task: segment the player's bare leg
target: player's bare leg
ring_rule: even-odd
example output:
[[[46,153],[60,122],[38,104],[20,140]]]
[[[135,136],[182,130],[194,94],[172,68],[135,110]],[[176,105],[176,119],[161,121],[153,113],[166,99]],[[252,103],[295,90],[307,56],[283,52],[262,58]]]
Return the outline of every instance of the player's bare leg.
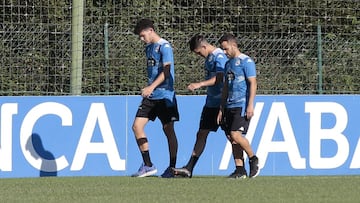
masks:
[[[174,122],[170,122],[168,123],[163,125],[163,130],[167,138],[168,144],[169,155],[170,159],[169,162],[169,166],[161,176],[161,177],[166,178],[174,177],[173,176],[173,172],[172,174],[171,168],[174,168],[176,165],[177,154],[178,148],[178,143],[176,135],[174,129]]]
[[[142,156],[143,160],[143,162],[139,169],[136,173],[131,176],[136,177],[144,177],[153,175],[157,173],[157,170],[151,161],[149,151],[149,146],[148,141],[146,135],[144,131],[145,126],[148,122],[148,118],[138,117],[136,117],[133,124],[132,129],[135,135],[136,141]]]
[[[144,129],[146,124],[148,123],[148,118],[136,117],[133,124],[132,129],[134,133],[136,139],[138,143],[137,142],[140,151],[142,152],[145,151],[149,150],[149,146],[147,140],[145,143],[144,141],[142,142],[140,141],[139,143],[138,141],[145,138],[146,140],[147,138]]]
[[[192,172],[199,158],[203,152],[206,145],[207,137],[210,131],[211,130],[208,130],[200,129],[197,133],[196,141],[193,149],[192,154],[189,161],[188,161],[187,165],[181,168],[172,168],[174,175],[178,176],[191,178],[192,176]]]
[[[234,142],[232,142],[232,152],[236,168],[233,173],[229,175],[229,178],[241,179],[245,179],[247,177],[247,173],[245,169],[244,163],[243,152],[244,151],[240,145]]]
[[[253,152],[253,151],[249,142],[246,138],[247,137],[242,136],[242,133],[239,131],[232,131],[230,132],[231,136],[231,139],[242,147],[247,154],[249,158],[250,170],[249,177],[252,178],[256,177],[259,174],[258,159]]]
[[[197,134],[196,141],[193,149],[192,156],[200,157],[203,152],[206,145],[207,138],[210,131],[208,130],[200,129]]]

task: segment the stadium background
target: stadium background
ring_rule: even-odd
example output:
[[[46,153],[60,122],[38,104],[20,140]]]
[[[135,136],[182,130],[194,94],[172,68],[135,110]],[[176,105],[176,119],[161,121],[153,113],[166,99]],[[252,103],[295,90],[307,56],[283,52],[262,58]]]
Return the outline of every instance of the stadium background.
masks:
[[[238,37],[241,50],[256,59],[258,75],[258,94],[358,94],[360,90],[360,61],[359,57],[360,43],[360,2],[356,0],[322,0],[318,1],[296,0],[257,1],[253,0],[216,0],[208,1],[190,0],[156,1],[150,0],[86,0],[82,1],[32,0],[2,0],[0,7],[0,54],[1,58],[0,87],[1,96],[36,95],[66,95],[79,94],[72,90],[79,87],[81,95],[128,95],[137,94],[146,83],[144,63],[143,45],[132,32],[135,23],[139,18],[148,17],[155,21],[157,30],[162,37],[170,41],[174,47],[176,71],[176,87],[178,94],[190,94],[186,89],[186,84],[203,78],[202,64],[204,60],[190,53],[187,42],[194,33],[202,33],[213,43],[217,45],[218,38],[225,32],[232,32]],[[83,51],[78,51],[72,47],[74,19],[83,23]],[[81,85],[74,88],[74,61],[71,57],[80,55],[81,72],[75,80],[80,81]],[[83,15],[78,16],[75,5],[84,2]],[[194,94],[204,94],[203,88]]]

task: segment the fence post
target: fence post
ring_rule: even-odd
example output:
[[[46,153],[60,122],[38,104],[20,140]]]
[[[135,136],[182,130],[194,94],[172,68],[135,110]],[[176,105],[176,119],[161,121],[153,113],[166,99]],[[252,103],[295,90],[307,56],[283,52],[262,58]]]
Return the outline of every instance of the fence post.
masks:
[[[72,54],[71,65],[71,94],[74,95],[81,95],[82,83],[82,71],[83,57],[82,59],[83,51],[83,22],[84,4],[84,0],[73,0],[72,13],[72,36],[71,40]]]
[[[318,76],[318,93],[321,94],[323,93],[322,86],[322,45],[321,30],[321,26],[319,21],[318,20],[317,31],[317,50],[318,50],[317,54]]]
[[[108,23],[106,22],[104,26],[104,46],[105,64],[105,94],[108,95],[109,93],[109,71],[108,67],[109,55],[109,51],[108,34]]]

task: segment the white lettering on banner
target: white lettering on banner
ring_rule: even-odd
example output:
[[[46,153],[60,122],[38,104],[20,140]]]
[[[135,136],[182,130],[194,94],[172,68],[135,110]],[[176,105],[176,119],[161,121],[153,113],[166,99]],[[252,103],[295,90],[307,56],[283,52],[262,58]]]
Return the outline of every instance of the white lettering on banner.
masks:
[[[354,153],[352,161],[350,165],[350,168],[355,169],[356,169],[360,168],[360,135],[359,138],[356,146],[357,146]]]
[[[259,167],[262,168],[265,164],[267,157],[270,152],[286,152],[289,158],[291,166],[296,169],[306,169],[306,159],[301,157],[295,137],[291,124],[289,116],[284,102],[273,102],[265,125],[258,148],[257,155],[262,162],[259,163]],[[284,141],[272,141],[275,131],[278,120],[280,125]]]
[[[349,154],[349,144],[346,137],[343,133],[347,125],[348,121],[347,113],[344,107],[338,103],[332,102],[305,102],[305,112],[310,113],[310,119],[309,140],[310,144],[309,151],[310,156],[309,159],[310,167],[318,169],[325,169],[336,168],[344,164]],[[332,157],[321,157],[321,141],[326,139],[335,141],[337,144],[337,153]],[[330,129],[321,129],[321,117],[323,113],[329,113],[333,114],[336,118],[335,126]]]
[[[346,108],[339,103],[333,102],[303,102],[301,107],[295,111],[297,115],[289,115],[285,102],[256,102],[255,111],[246,136],[250,143],[254,142],[255,131],[259,141],[256,153],[260,160],[259,167],[264,169],[269,153],[285,153],[289,158],[290,165],[294,169],[335,169],[345,165],[347,169],[360,169],[360,136],[353,134],[354,126],[351,126],[346,130],[352,117],[348,115],[350,108]],[[44,102],[36,105],[27,112],[18,113],[19,103],[2,103],[0,109],[0,171],[12,171],[17,158],[23,155],[16,150],[16,157],[13,157],[13,147],[19,145],[13,141],[14,137],[20,134],[20,147],[26,161],[36,169],[49,172],[54,172],[41,166],[56,161],[57,171],[67,168],[71,171],[78,171],[83,169],[88,155],[95,154],[103,154],[107,156],[110,167],[114,170],[126,170],[126,159],[121,159],[106,108],[105,103],[91,103],[88,113],[80,116],[84,125],[80,127],[81,135],[75,135],[78,140],[72,163],[69,163],[65,155],[57,157],[53,160],[48,160],[44,157],[35,156],[29,152],[35,152],[36,146],[29,142],[35,126],[40,118],[47,115],[54,115],[61,119],[61,126],[73,126],[73,111],[64,104],[53,102]],[[226,142],[219,166],[219,170],[227,170],[232,159],[231,143]],[[295,127],[304,125],[297,123],[299,119],[293,117],[298,115],[302,118],[309,118],[300,122],[306,122],[305,129],[295,136],[292,121]],[[333,126],[326,128],[322,127],[326,121],[322,120],[327,113],[334,118]],[[94,130],[98,126],[102,142],[93,142]],[[279,125],[280,129],[281,141],[273,139]],[[336,147],[327,147],[323,145],[327,140],[335,143]],[[301,156],[298,148],[302,149],[302,153],[309,155],[305,158]],[[264,105],[271,105],[268,112],[264,110]],[[297,142],[295,137],[302,141],[307,138],[310,142]],[[322,155],[324,151],[332,157]],[[309,166],[305,166],[308,158]],[[346,137],[345,132],[351,132]],[[303,113],[301,109],[306,109]],[[46,124],[50,121],[41,124]]]
[[[16,115],[18,112],[18,105],[15,103],[6,103],[1,106],[1,123],[0,125],[1,129],[0,133],[1,137],[0,144],[0,170],[3,171],[12,171],[12,139],[13,115]]]
[[[260,117],[264,104],[263,102],[259,102],[255,104],[254,112],[254,116],[251,119],[251,120],[246,137],[248,139],[249,143],[252,143],[253,138],[255,134],[255,131],[259,121]],[[230,142],[228,141],[226,144],[220,164],[219,169],[220,170],[227,170],[230,160],[232,156],[232,146]],[[244,160],[246,160],[247,156],[245,152],[244,155]]]
[[[109,160],[110,165],[113,170],[125,170],[125,161],[120,158],[116,143],[114,137],[107,114],[104,103],[92,103],[83,129],[81,135],[76,152],[75,153],[72,165],[71,166],[71,170],[77,171],[82,169],[85,163],[86,158],[87,154],[94,153],[102,153],[106,154]],[[91,140],[97,122],[98,122],[101,133],[103,139],[103,143],[92,143]]]
[[[72,126],[72,114],[70,109],[64,105],[54,102],[46,102],[37,105],[30,110],[26,115],[23,120],[20,131],[20,143],[22,151],[27,161],[35,168],[39,170],[50,172],[54,172],[52,167],[51,169],[41,168],[41,165],[53,165],[50,163],[56,161],[57,171],[61,170],[67,167],[69,164],[67,160],[64,155],[59,157],[54,160],[49,160],[45,159],[38,155],[36,151],[33,147],[31,136],[33,132],[33,128],[38,119],[46,115],[52,114],[60,117],[62,122],[62,126]]]

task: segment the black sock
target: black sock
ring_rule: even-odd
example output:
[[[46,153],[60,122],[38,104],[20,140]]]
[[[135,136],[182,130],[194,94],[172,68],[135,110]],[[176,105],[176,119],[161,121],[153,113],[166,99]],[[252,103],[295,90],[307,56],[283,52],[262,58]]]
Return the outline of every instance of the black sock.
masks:
[[[151,167],[153,165],[150,158],[149,151],[145,151],[141,152],[142,157],[145,165]]]
[[[254,160],[253,159],[257,156],[255,155],[254,155],[250,158],[249,159],[250,162]]]
[[[246,172],[244,166],[236,166],[236,172],[239,173],[245,173]]]
[[[195,167],[196,164],[199,158],[200,157],[192,156],[191,157],[189,161],[185,167],[186,168],[190,171],[192,172],[194,167]]]
[[[176,157],[172,157],[171,159],[170,157],[170,165],[168,166],[173,167],[175,168],[176,164],[177,157],[176,159]]]

